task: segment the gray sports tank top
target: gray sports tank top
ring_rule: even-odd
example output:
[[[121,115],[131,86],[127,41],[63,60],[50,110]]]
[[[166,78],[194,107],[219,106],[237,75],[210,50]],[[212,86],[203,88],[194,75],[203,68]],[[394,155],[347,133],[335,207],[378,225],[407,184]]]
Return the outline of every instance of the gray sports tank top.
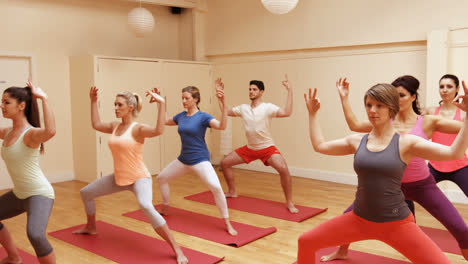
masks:
[[[357,215],[369,221],[376,222],[387,222],[401,220],[409,216],[410,211],[405,201],[405,197],[401,190],[401,181],[406,165],[400,158],[399,147],[399,141],[400,135],[395,133],[390,143],[384,150],[376,152],[372,152],[367,149],[368,134],[363,137],[357,150],[354,157],[354,168],[358,176],[358,184],[355,203],[353,211]]]

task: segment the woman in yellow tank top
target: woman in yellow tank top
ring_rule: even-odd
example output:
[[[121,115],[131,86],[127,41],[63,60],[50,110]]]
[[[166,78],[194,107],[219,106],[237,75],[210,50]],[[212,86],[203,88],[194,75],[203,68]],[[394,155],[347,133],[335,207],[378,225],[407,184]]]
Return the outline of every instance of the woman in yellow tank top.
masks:
[[[152,178],[143,161],[142,154],[142,149],[145,138],[151,138],[162,134],[164,130],[165,116],[165,102],[156,88],[152,91],[147,91],[145,96],[150,96],[150,103],[158,102],[158,119],[155,128],[145,124],[140,124],[135,121],[137,113],[141,110],[142,104],[138,95],[127,92],[119,93],[116,97],[114,104],[116,117],[121,119],[121,122],[101,122],[97,106],[98,90],[95,86],[90,89],[92,127],[96,130],[105,133],[112,134],[108,142],[114,161],[114,173],[96,180],[85,187],[80,191],[87,216],[87,224],[81,229],[73,232],[77,234],[96,234],[96,209],[94,198],[113,193],[126,190],[132,191],[136,196],[141,208],[157,233],[170,244],[176,256],[178,264],[185,264],[189,262],[173,237],[164,219],[155,209],[152,203]]]
[[[39,163],[39,153],[43,153],[43,143],[53,137],[56,133],[54,116],[48,102],[48,96],[39,88],[28,82],[28,87],[9,87],[3,93],[1,106],[3,117],[12,120],[12,127],[0,128],[0,137],[3,141],[1,151],[2,156],[14,185],[13,189],[0,197],[0,221],[27,212],[28,217],[27,224],[27,235],[36,253],[38,260],[41,264],[55,264],[56,260],[52,247],[48,241],[45,232],[54,201],[54,190],[40,168]],[[23,263],[7,229],[0,222],[0,244],[5,248],[7,255],[0,263],[18,264]],[[41,99],[44,118],[44,127],[40,128],[40,120],[37,99]]]

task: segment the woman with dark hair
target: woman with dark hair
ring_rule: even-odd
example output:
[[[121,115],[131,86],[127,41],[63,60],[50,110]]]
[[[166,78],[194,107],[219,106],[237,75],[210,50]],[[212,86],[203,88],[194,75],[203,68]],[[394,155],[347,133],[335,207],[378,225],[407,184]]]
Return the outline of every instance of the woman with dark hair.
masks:
[[[9,87],[3,92],[1,108],[4,117],[12,120],[12,127],[0,128],[0,137],[3,141],[1,152],[2,157],[5,163],[14,185],[13,189],[0,197],[0,220],[7,219],[18,215],[27,212],[27,235],[36,253],[38,260],[41,264],[51,264],[56,263],[55,255],[52,247],[48,241],[45,233],[54,201],[54,191],[41,169],[39,163],[39,154],[43,152],[43,143],[47,141],[54,136],[56,131],[54,115],[48,101],[48,96],[39,88],[28,82],[28,86],[23,88],[19,87]],[[22,263],[21,258],[6,227],[0,222],[0,243],[5,249],[8,255],[0,263],[11,264]],[[44,127],[40,128],[40,120],[37,99],[41,99],[44,119]]]
[[[152,91],[147,91],[145,96],[150,96],[150,103],[157,102],[158,106],[158,117],[155,127],[136,122],[136,117],[142,106],[142,102],[137,93],[124,92],[117,94],[114,104],[116,118],[121,118],[121,122],[102,122],[100,118],[97,103],[99,90],[95,87],[91,87],[89,96],[91,101],[91,119],[93,128],[103,133],[112,134],[108,141],[114,162],[114,173],[100,178],[87,185],[80,192],[84,204],[87,217],[87,222],[84,227],[72,233],[79,234],[97,234],[96,221],[96,207],[94,199],[101,196],[123,191],[132,191],[135,195],[142,211],[148,219],[156,233],[162,237],[171,247],[176,256],[177,264],[188,264],[187,259],[173,237],[164,219],[155,209],[152,202],[153,195],[152,188],[152,177],[143,161],[142,150],[145,139],[160,136],[164,132],[165,109],[165,100],[160,95],[156,88]]]
[[[217,175],[212,166],[210,159],[210,155],[205,140],[205,132],[208,127],[220,130],[225,130],[227,121],[227,110],[224,101],[224,91],[221,89],[217,89],[217,97],[222,110],[221,120],[219,121],[209,114],[204,112],[200,111],[198,105],[201,99],[199,89],[193,86],[189,86],[182,89],[182,100],[183,106],[186,110],[176,115],[172,118],[166,120],[166,125],[174,126],[177,125],[182,144],[181,153],[178,158],[165,167],[157,177],[159,184],[163,200],[163,205],[161,211],[163,215],[169,215],[169,198],[170,192],[168,182],[173,179],[191,171],[197,174],[208,186],[214,197],[217,206],[225,223],[227,232],[231,235],[237,235],[237,231],[231,226],[226,199]]]
[[[372,127],[368,134],[354,134],[341,139],[326,142],[322,136],[317,116],[320,105],[319,99],[309,89],[309,96],[304,95],[309,114],[309,130],[311,141],[315,151],[328,155],[347,155],[354,154],[354,168],[358,177],[358,183],[354,208],[352,212],[347,213],[329,220],[302,235],[298,241],[298,264],[306,264],[315,263],[315,252],[319,249],[362,240],[373,239],[379,240],[388,244],[408,258],[412,263],[421,264],[442,264],[450,262],[433,241],[415,224],[414,219],[406,203],[401,187],[401,181],[407,164],[415,157],[426,159],[449,160],[462,156],[468,146],[468,122],[465,122],[453,145],[449,147],[433,143],[414,135],[406,134],[400,135],[391,123],[399,111],[399,92],[390,84],[377,84],[368,90],[363,98],[369,121]],[[468,111],[468,96],[462,96],[463,102],[455,104],[465,111]]]
[[[429,114],[437,115],[448,120],[452,120],[463,121],[466,117],[466,113],[462,112],[453,104],[453,100],[458,94],[460,86],[459,85],[459,80],[456,75],[447,74],[442,76],[439,82],[439,93],[442,99],[439,103],[440,105],[436,107],[430,107],[425,111]],[[466,153],[463,158],[459,160],[447,161],[429,161],[429,169],[434,178],[437,183],[444,180],[448,180],[453,182],[458,185],[463,192],[468,196],[468,158]],[[456,135],[437,132],[435,132],[432,137],[432,141],[445,145],[451,145],[455,138]]]
[[[414,206],[412,200],[418,203],[447,228],[457,241],[464,257],[468,260],[468,227],[456,209],[438,187],[430,173],[425,160],[415,156],[408,164],[401,180],[401,188],[411,210],[414,215]],[[401,134],[411,134],[427,140],[431,138],[436,131],[442,131],[448,133],[458,133],[463,123],[461,122],[444,119],[438,116],[429,115],[421,116],[420,114],[417,91],[419,87],[419,81],[412,76],[406,75],[396,79],[392,84],[399,94],[399,109],[398,113],[391,121],[392,126]],[[368,132],[372,130],[372,125],[370,121],[358,120],[354,114],[351,108],[348,97],[349,93],[349,84],[346,79],[342,80],[337,81],[337,86],[346,120],[351,130],[357,132]],[[343,245],[336,251],[328,255],[321,258],[322,261],[330,261],[334,259],[342,259],[346,258],[349,245]],[[354,205],[351,205],[345,212],[351,211]]]

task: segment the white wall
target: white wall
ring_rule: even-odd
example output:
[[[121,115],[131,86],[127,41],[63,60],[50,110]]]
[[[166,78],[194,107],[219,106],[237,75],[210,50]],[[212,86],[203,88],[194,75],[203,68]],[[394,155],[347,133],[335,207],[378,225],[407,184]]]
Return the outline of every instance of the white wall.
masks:
[[[453,27],[459,27],[468,25],[468,17],[465,12],[468,8],[468,2],[461,0],[449,0],[445,1],[433,0],[395,0],[391,1],[383,0],[355,0],[351,1],[335,0],[300,0],[297,6],[292,12],[281,16],[272,14],[265,10],[260,0],[209,0],[207,39],[206,51],[208,55],[232,54],[264,51],[304,49],[314,48],[401,42],[426,40],[426,33],[435,29]]]
[[[43,169],[51,181],[60,181],[73,179],[72,129],[71,124],[71,106],[69,63],[69,56],[98,54],[104,55],[163,58],[168,59],[178,59],[182,52],[184,57],[190,56],[190,51],[186,51],[185,45],[179,45],[179,30],[192,27],[187,25],[191,21],[186,21],[181,25],[181,16],[171,14],[168,7],[160,6],[144,6],[152,12],[156,22],[155,30],[153,34],[145,38],[136,38],[129,31],[127,27],[127,14],[137,3],[121,1],[65,0],[0,0],[0,53],[24,53],[33,55],[35,59],[36,71],[35,77],[39,84],[49,95],[52,106],[55,111],[57,130],[56,136],[46,144],[46,154],[42,156],[41,163]],[[89,91],[85,86],[84,91]]]

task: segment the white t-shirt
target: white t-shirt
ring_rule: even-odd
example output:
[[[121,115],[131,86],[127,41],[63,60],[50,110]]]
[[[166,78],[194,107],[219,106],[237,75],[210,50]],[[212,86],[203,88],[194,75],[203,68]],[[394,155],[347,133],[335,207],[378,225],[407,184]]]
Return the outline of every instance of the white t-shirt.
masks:
[[[235,116],[243,117],[244,125],[246,132],[247,141],[248,141],[247,147],[251,149],[256,150],[263,149],[274,145],[274,143],[269,130],[270,122],[271,118],[276,116],[277,112],[280,108],[274,104],[268,103],[262,103],[253,109],[252,109],[250,104],[244,104],[231,108]]]

